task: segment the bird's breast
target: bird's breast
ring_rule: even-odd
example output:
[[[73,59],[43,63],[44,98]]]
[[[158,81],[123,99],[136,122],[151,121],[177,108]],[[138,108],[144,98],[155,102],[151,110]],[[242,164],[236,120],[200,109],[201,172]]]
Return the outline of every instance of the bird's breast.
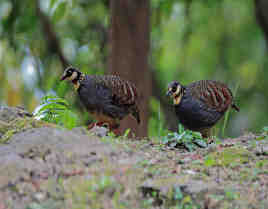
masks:
[[[177,115],[180,122],[187,127],[194,130],[194,129],[198,129],[204,127],[208,127],[214,125],[222,116],[223,115],[214,110],[206,108],[202,103],[195,100],[190,97],[183,97],[179,105],[175,106],[176,115]]]

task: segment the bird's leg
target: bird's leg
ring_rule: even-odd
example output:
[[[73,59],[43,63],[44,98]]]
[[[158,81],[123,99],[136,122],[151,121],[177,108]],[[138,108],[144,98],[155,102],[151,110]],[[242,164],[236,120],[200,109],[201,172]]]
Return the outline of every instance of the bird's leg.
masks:
[[[110,128],[110,124],[107,122],[99,122],[98,121],[97,126],[105,127],[103,128],[108,128],[109,129]]]
[[[90,123],[88,126],[88,130],[92,129],[93,128],[98,124],[96,123]]]
[[[103,122],[98,122],[97,121],[96,126],[103,127],[109,127],[109,124],[105,122],[101,121]],[[108,124],[108,125],[107,126],[107,124]]]
[[[116,136],[120,136],[121,134],[120,130],[117,128],[118,129],[114,129],[110,131],[113,132]]]
[[[96,122],[94,123],[90,123],[88,126],[88,130],[89,130],[96,126],[103,127],[109,127],[109,124],[108,126],[106,122]]]
[[[116,136],[120,136],[121,134],[120,130],[119,129],[119,124],[111,124],[107,123],[108,125],[109,130],[115,134]]]

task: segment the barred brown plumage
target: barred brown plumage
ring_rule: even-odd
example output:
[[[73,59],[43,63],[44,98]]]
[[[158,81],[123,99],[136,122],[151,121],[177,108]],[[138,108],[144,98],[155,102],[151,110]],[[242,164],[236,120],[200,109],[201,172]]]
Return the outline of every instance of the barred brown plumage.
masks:
[[[218,81],[208,80],[202,80],[193,83],[188,86],[189,89],[191,89],[190,92],[193,97],[202,101],[206,104],[209,106],[207,107],[218,109],[216,110],[221,111],[225,112],[232,103],[233,101],[233,96],[231,90],[224,84]]]
[[[119,123],[126,115],[131,114],[140,124],[140,118],[139,113],[138,102],[139,98],[137,89],[134,84],[128,81],[124,80],[118,76],[112,75],[86,75],[71,66],[65,70],[61,80],[69,79],[72,82],[79,95],[80,99],[87,109],[94,117],[98,121],[97,125],[107,124],[112,129],[116,129],[119,127]]]
[[[99,76],[93,75],[91,76],[97,85],[101,84],[111,89],[115,97],[116,96],[117,98],[119,103],[122,104],[131,104],[135,103],[135,102],[138,97],[138,93],[136,88],[134,84],[130,83],[129,81],[123,80],[118,76],[114,75],[107,75]]]
[[[174,81],[168,84],[168,95],[172,97],[174,102],[175,112],[180,122],[187,128],[191,130],[201,132],[204,137],[208,137],[210,134],[210,130],[223,116],[226,111],[231,107],[238,111],[240,109],[234,104],[232,92],[225,84],[218,81],[208,80],[202,80],[191,83],[187,86],[184,86],[179,83],[180,82]]]

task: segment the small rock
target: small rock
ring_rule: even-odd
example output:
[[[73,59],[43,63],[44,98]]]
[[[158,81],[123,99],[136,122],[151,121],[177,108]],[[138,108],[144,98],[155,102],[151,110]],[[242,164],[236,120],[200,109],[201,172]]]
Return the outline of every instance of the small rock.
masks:
[[[22,117],[22,118],[26,116],[28,117],[32,117],[32,114],[26,111],[24,108],[20,107],[10,107],[0,106],[0,120],[8,123],[15,119],[19,118],[17,117]]]
[[[89,130],[89,133],[91,133],[99,137],[102,137],[107,136],[107,135],[109,131],[107,128],[98,126],[94,126],[93,128]]]
[[[193,175],[197,174],[196,173],[196,172],[191,170],[185,170],[185,173]]]
[[[87,135],[87,131],[85,127],[76,127],[72,129],[72,133],[73,132],[80,134]]]
[[[46,194],[45,194],[41,192],[37,192],[39,193],[35,193],[33,196],[33,199],[39,202],[41,202],[45,200],[46,198]]]
[[[168,178],[152,179],[145,181],[143,185],[140,188],[142,193],[144,197],[150,197],[148,196],[156,197],[156,200],[161,199],[174,204],[176,201],[176,192],[177,194],[179,190],[184,198],[188,195],[199,202],[200,199],[205,199],[200,197],[203,196],[207,195],[208,191],[213,191],[217,189],[218,185],[217,185],[213,182],[208,182],[196,180],[192,180],[186,177],[181,176],[177,176]]]
[[[255,154],[256,152],[256,155],[263,155],[268,156],[268,146],[260,145],[256,148]]]

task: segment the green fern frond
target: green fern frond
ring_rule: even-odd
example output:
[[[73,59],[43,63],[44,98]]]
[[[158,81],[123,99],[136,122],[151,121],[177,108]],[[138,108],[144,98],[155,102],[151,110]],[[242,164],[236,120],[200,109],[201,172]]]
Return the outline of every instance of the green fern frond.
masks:
[[[78,118],[76,114],[70,110],[70,106],[68,102],[65,100],[57,96],[51,95],[47,95],[42,98],[40,106],[39,106],[35,109],[34,114],[35,118],[38,119],[48,122],[54,123],[64,127],[70,129],[76,126],[77,124]]]

